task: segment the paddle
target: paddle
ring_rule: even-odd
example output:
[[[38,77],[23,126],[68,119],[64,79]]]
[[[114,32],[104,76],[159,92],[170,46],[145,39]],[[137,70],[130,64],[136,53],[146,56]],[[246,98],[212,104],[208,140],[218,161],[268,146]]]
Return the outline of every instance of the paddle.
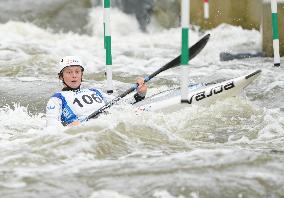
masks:
[[[136,84],[133,84],[132,87],[127,90],[121,94],[117,97],[112,100],[105,105],[88,116],[84,121],[86,121],[92,118],[94,118],[96,117],[121,99],[122,98],[134,91],[138,86],[137,82]],[[172,68],[176,67],[180,65],[180,60],[181,56],[179,54],[179,56],[175,58],[159,69],[150,75],[146,77],[145,76],[144,82],[147,82],[160,73],[171,68]],[[208,34],[202,38],[196,43],[188,49],[190,53],[189,52],[190,56],[189,58],[190,60],[192,59],[204,48],[209,39],[210,35],[211,34]]]

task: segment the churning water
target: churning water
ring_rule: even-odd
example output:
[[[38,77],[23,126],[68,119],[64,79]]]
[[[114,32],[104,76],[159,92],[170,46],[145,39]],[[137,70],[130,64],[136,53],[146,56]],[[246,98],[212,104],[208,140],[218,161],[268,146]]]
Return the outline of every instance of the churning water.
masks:
[[[11,21],[0,25],[0,159],[0,198],[34,198],[38,197],[83,198],[143,198],[147,197],[160,198],[215,197],[284,197],[284,148],[284,96],[284,74],[283,67],[275,68],[271,58],[255,58],[222,62],[218,60],[220,52],[242,53],[247,52],[255,53],[261,50],[261,36],[258,31],[248,30],[223,24],[216,28],[206,32],[211,34],[211,38],[202,52],[190,62],[188,77],[193,82],[207,82],[235,77],[247,74],[257,69],[262,69],[262,75],[249,86],[239,97],[226,99],[209,106],[199,106],[187,107],[179,111],[165,114],[157,112],[137,112],[129,105],[113,107],[110,113],[77,127],[45,128],[45,106],[48,99],[61,85],[57,78],[58,68],[56,64],[60,57],[67,55],[79,55],[86,65],[84,86],[92,86],[105,87],[104,67],[104,54],[102,30],[102,9],[97,8],[90,11],[88,26],[91,35],[72,33],[59,33],[44,29],[29,23]],[[136,76],[144,76],[155,71],[180,53],[180,29],[162,29],[153,23],[148,27],[149,33],[142,33],[135,18],[115,10],[112,14],[112,37],[114,85],[118,93],[128,89]],[[179,85],[179,68],[174,68],[160,74],[149,82],[149,95]],[[204,34],[196,27],[192,27],[190,34],[190,46]]]

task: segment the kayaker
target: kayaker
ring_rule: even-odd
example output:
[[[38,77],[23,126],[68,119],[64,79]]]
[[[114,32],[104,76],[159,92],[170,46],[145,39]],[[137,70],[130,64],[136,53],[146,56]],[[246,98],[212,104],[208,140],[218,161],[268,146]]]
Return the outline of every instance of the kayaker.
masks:
[[[90,114],[103,106],[109,101],[115,97],[110,95],[109,95],[101,90],[96,88],[81,89],[81,85],[83,76],[84,68],[83,64],[80,58],[76,56],[66,56],[60,60],[59,64],[60,68],[60,72],[58,74],[59,79],[62,81],[63,85],[62,91],[56,92],[49,100],[46,107],[46,114],[47,126],[58,125],[58,124],[69,125],[79,125],[81,121],[85,119]],[[147,86],[144,82],[143,78],[140,77],[135,80],[138,84],[137,92],[134,96],[134,102],[140,101],[144,99],[147,91]]]

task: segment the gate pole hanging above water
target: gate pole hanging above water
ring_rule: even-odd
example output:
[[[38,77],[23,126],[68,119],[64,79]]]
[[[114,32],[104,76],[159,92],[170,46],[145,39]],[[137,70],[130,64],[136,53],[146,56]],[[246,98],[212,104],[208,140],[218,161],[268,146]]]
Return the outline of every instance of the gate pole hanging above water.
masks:
[[[209,1],[208,0],[204,0],[204,19],[209,19]]]
[[[277,4],[277,0],[271,0],[271,5],[272,19],[272,23],[273,41],[274,59],[274,66],[280,66],[280,62],[279,45],[279,38],[278,25],[278,21]]]
[[[111,42],[110,23],[110,0],[104,0],[104,46],[106,53],[106,67],[107,85],[107,93],[111,94],[112,93],[113,93],[112,73],[112,57],[111,46]]]
[[[188,63],[190,54],[188,49],[189,43],[189,24],[190,18],[189,20],[190,14],[190,0],[182,0],[181,7],[181,22],[182,36],[181,41],[182,39],[181,46],[181,103],[188,103],[188,86],[187,88],[188,82]]]

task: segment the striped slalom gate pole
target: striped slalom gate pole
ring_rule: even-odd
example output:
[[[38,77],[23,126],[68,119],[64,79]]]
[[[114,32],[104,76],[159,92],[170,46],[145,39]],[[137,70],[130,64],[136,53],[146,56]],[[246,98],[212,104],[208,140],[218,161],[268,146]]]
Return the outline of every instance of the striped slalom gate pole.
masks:
[[[112,93],[113,93],[112,73],[112,60],[111,43],[110,24],[110,0],[104,0],[104,47],[106,51],[106,67],[107,85],[107,93],[111,94]]]
[[[189,53],[188,49],[189,43],[189,37],[188,39],[189,34],[189,30],[190,4],[190,0],[182,0],[181,7],[181,22],[182,36],[181,55],[181,103],[188,103],[188,86],[187,88],[188,80],[188,76],[187,78],[188,73],[188,69]]]
[[[272,19],[272,23],[273,41],[274,59],[274,66],[280,66],[280,62],[279,45],[279,39],[278,22],[277,4],[277,0],[271,0],[271,5]]]
[[[205,19],[209,19],[209,4],[208,0],[204,0],[204,17]]]

